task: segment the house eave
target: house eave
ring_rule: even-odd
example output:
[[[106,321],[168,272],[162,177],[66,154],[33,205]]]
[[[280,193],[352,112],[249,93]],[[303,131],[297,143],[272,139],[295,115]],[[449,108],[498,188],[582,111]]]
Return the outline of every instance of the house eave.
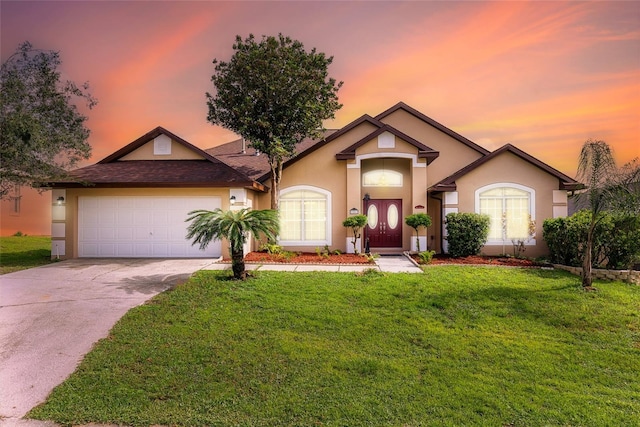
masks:
[[[437,151],[419,151],[418,156],[420,158],[425,158],[428,166],[432,162],[439,157],[440,153]]]
[[[57,189],[68,188],[232,188],[244,188],[262,192],[267,192],[266,188],[263,184],[256,182],[240,182],[236,183],[224,182],[112,182],[108,183],[74,182],[56,182],[46,184],[47,188]]]
[[[427,190],[427,192],[433,194],[437,194],[445,192],[452,192],[457,191],[457,186],[455,182],[454,183],[446,184],[437,184],[431,187]]]

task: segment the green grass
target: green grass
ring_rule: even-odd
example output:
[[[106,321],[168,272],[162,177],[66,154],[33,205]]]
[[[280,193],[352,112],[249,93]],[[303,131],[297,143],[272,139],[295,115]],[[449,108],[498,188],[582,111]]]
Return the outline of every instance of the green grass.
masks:
[[[0,274],[4,274],[12,272],[51,263],[51,238],[42,236],[13,236],[9,237],[0,237]]]
[[[224,273],[201,272],[185,284],[129,312],[83,361],[76,372],[52,393],[47,402],[31,411],[28,416],[68,424],[95,422],[142,426],[152,425],[225,426],[462,426],[632,426],[640,420],[640,287],[614,282],[597,282],[598,292],[583,292],[577,277],[558,271],[450,266],[428,268],[425,275],[368,273],[364,274],[263,272],[245,282],[230,281]]]

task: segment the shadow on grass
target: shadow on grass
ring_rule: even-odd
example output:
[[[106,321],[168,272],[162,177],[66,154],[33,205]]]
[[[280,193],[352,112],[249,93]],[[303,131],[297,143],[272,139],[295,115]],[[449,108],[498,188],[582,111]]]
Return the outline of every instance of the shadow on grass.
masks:
[[[0,253],[0,272],[2,274],[34,267],[49,264],[55,261],[51,259],[51,254],[50,250],[44,249],[38,249],[34,250],[27,250],[18,252]]]
[[[610,317],[617,308],[615,302],[603,296],[594,300],[582,291],[580,278],[566,272],[536,269],[521,269],[513,278],[511,283],[489,283],[485,286],[474,286],[467,289],[460,287],[432,295],[430,304],[451,318],[477,319],[479,323],[485,321],[488,317],[505,318],[518,318],[551,327],[573,327],[578,328],[587,327],[592,321],[586,311],[596,312],[610,310],[605,316]],[[540,286],[531,286],[531,283],[540,282]]]

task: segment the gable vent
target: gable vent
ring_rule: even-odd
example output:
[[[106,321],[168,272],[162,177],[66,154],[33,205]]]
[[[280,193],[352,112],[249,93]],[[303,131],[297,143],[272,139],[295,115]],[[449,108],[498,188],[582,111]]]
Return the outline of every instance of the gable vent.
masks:
[[[171,139],[167,136],[162,134],[154,139],[154,155],[171,155]]]

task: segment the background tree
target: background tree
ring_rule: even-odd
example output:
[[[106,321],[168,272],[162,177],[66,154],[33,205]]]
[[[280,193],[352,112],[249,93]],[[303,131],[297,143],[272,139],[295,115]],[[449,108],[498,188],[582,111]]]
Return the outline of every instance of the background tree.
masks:
[[[578,180],[586,186],[586,190],[577,195],[577,202],[587,207],[590,213],[590,222],[587,232],[582,263],[582,286],[591,288],[592,282],[592,265],[593,241],[596,228],[606,212],[640,214],[640,199],[638,195],[640,188],[640,166],[637,159],[627,164],[621,169],[617,169],[611,148],[605,141],[589,139],[583,146],[580,153],[577,172]]]
[[[250,233],[257,239],[261,233],[270,240],[275,240],[279,229],[278,211],[270,210],[257,210],[243,209],[235,211],[225,211],[218,209],[213,211],[205,210],[198,210],[189,212],[186,222],[191,222],[187,229],[187,239],[193,239],[192,245],[199,244],[201,249],[205,249],[213,239],[221,240],[225,238],[229,241],[231,252],[233,276],[237,279],[244,279],[246,275],[243,248]]]
[[[265,36],[258,43],[252,34],[244,40],[238,35],[232,48],[235,52],[229,62],[219,62],[214,58],[215,72],[211,79],[216,90],[215,95],[206,94],[209,111],[207,119],[213,124],[225,127],[247,139],[252,147],[267,156],[271,171],[271,209],[278,209],[279,184],[281,179],[283,162],[294,154],[296,144],[307,137],[319,137],[323,130],[323,121],[334,117],[334,112],[342,107],[338,102],[337,92],[343,83],[328,77],[328,67],[334,59],[313,49],[309,52],[305,51],[302,43],[279,34],[279,37]]]
[[[422,213],[417,213],[409,215],[405,218],[405,223],[414,229],[416,233],[416,237],[417,253],[421,252],[420,248],[419,237],[419,228],[422,227],[426,228],[432,225],[432,221],[429,215]]]
[[[73,81],[62,81],[58,67],[61,63],[58,52],[34,49],[29,42],[24,42],[2,65],[0,71],[0,151],[1,157],[0,172],[0,198],[5,197],[15,185],[27,185],[36,186],[40,183],[64,176],[64,171],[75,166],[78,160],[90,158],[91,148],[87,141],[90,132],[85,126],[86,117],[81,114],[74,102],[81,99],[91,108],[98,102],[89,94],[87,82],[79,88]]]

